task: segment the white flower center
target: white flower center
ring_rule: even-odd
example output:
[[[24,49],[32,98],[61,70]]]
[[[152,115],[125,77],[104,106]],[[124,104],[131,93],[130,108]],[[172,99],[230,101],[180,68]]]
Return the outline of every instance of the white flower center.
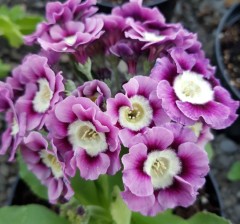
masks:
[[[53,92],[50,88],[49,83],[45,78],[38,79],[39,89],[35,96],[33,100],[33,107],[35,111],[39,113],[43,113],[47,111],[48,110],[50,106],[50,102],[53,96]]]
[[[16,136],[18,134],[19,130],[19,126],[17,122],[15,116],[13,119],[11,130],[11,134],[12,136]]]
[[[50,168],[55,178],[58,178],[56,179],[63,177],[63,173],[62,168],[60,163],[55,156],[49,153],[44,149],[45,150],[40,151],[40,157],[41,157],[43,162],[46,166]]]
[[[181,163],[179,159],[174,151],[170,149],[166,149],[162,151],[154,151],[148,154],[147,160],[145,161],[144,166],[144,171],[151,177],[151,181],[154,188],[154,189],[158,189],[165,188],[169,186],[173,183],[173,179],[181,170]]]
[[[195,133],[196,137],[199,137],[201,133],[203,126],[204,125],[200,122],[197,122],[193,125],[188,127],[191,129],[193,129],[191,130]]]
[[[149,126],[152,120],[153,116],[153,111],[150,105],[148,100],[145,97],[136,95],[129,99],[132,105],[132,109],[126,106],[121,107],[119,110],[119,122],[121,126],[129,129],[134,131],[138,131],[143,128]]]
[[[176,94],[179,99],[183,102],[188,102],[194,104],[204,104],[214,99],[213,98],[214,93],[211,86],[209,82],[208,82],[200,75],[196,73],[189,71],[184,71],[183,74],[179,75],[175,78],[173,87]]]
[[[161,41],[165,39],[165,36],[159,35],[154,34],[156,33],[144,32],[143,37],[145,41],[150,42],[156,42]]]
[[[70,142],[73,146],[74,150],[78,148],[79,147],[83,148],[90,156],[95,156],[102,152],[106,150],[108,146],[106,141],[106,137],[104,133],[100,133],[96,131],[96,129],[92,123],[88,121],[83,121],[77,120],[70,125],[68,131],[69,140]]]
[[[76,35],[72,35],[74,36],[71,36],[64,38],[64,41],[67,45],[72,46],[75,44],[77,40],[77,36]]]

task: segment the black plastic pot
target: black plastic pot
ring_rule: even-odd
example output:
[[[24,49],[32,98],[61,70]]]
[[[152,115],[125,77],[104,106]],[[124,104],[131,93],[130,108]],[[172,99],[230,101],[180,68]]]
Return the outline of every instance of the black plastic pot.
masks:
[[[223,31],[226,27],[230,27],[240,20],[240,4],[235,4],[227,11],[222,19],[219,24],[216,35],[215,41],[214,52],[215,52],[214,59],[217,69],[217,75],[221,81],[223,85],[231,94],[234,99],[239,100],[240,100],[240,90],[230,84],[230,77],[226,68],[224,64],[222,51],[221,40],[221,36]],[[231,138],[232,138],[237,141],[240,142],[240,131],[239,133],[240,127],[240,117],[239,117],[232,126],[224,130],[225,133]],[[238,114],[240,114],[240,109],[238,109]]]
[[[143,5],[150,7],[156,7],[162,12],[168,22],[171,18],[172,17],[177,0],[151,0],[153,1],[148,1],[145,5],[143,2]],[[116,6],[122,5],[122,2],[120,5],[116,0],[116,2],[109,0],[101,0],[96,2],[99,8],[99,11],[105,13],[110,14],[112,9]]]
[[[223,206],[222,201],[219,190],[218,185],[216,181],[216,180],[210,172],[206,178],[206,185],[205,183],[206,190],[209,195],[209,198],[212,203],[216,209],[214,212],[216,214],[220,216],[224,217]]]

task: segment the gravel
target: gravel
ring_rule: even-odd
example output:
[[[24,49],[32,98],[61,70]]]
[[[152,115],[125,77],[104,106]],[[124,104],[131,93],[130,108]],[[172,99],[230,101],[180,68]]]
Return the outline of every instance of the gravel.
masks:
[[[230,182],[227,178],[227,173],[234,162],[240,160],[240,145],[228,138],[223,134],[216,133],[213,143],[214,153],[215,154],[211,163],[211,170],[218,183],[222,199],[224,213],[225,217],[232,221],[233,224],[240,224],[240,182]],[[180,22],[189,30],[198,34],[199,40],[203,43],[203,47],[206,52],[206,54],[209,58],[213,58],[213,44],[217,26],[224,13],[226,10],[223,0],[178,0],[174,16],[171,22]],[[6,205],[9,201],[12,190],[17,178],[17,168],[16,164],[11,164],[7,162],[9,156],[2,156],[0,159],[0,206]],[[11,56],[13,59],[13,65],[19,62],[26,51],[24,48],[20,51],[1,48],[0,54],[0,58],[4,56],[4,58]],[[9,4],[18,3],[26,4],[30,10],[43,12],[43,6],[45,1],[20,1],[22,0],[14,1],[8,1],[0,0],[0,4],[9,2]]]

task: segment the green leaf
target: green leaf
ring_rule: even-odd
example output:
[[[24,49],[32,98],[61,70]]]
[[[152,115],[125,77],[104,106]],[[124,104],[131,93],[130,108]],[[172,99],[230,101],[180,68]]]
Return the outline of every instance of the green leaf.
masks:
[[[188,218],[187,224],[231,224],[231,222],[221,217],[220,217],[215,214],[207,212],[200,212],[196,214],[189,219]]]
[[[29,205],[25,206],[20,206],[4,207],[0,209],[0,224],[52,224],[71,224],[63,218],[60,217],[56,214],[45,207],[44,206],[36,205]]]
[[[72,180],[71,182],[75,195],[74,195],[77,200],[83,205],[101,205],[101,203],[99,200],[99,198],[96,186],[94,182],[95,181],[90,181],[82,179],[79,174],[79,171]]]
[[[74,81],[73,81],[69,79],[67,79],[64,85],[65,87],[65,91],[68,96],[71,95],[73,91],[77,89],[77,88]]]
[[[211,161],[214,155],[214,153],[211,143],[207,143],[205,147],[205,149],[208,155],[209,161]]]
[[[227,176],[229,180],[233,181],[237,181],[240,180],[240,161],[236,162],[232,165],[232,166],[230,170],[231,171],[229,171]]]
[[[23,39],[22,35],[18,29],[18,26],[11,21],[8,17],[4,15],[0,15],[0,35],[3,35],[9,41],[10,45],[14,47],[18,47],[23,43]]]
[[[87,214],[87,218],[83,224],[113,224],[113,222],[112,218],[108,212],[104,208],[97,206],[87,206],[86,208]]]
[[[167,212],[161,213],[154,217],[150,217],[144,216],[138,213],[132,213],[132,220],[131,224],[187,224],[187,222],[180,217],[173,214],[171,210],[168,210]]]
[[[41,184],[41,183],[33,173],[29,171],[27,167],[20,154],[18,154],[18,158],[17,156],[19,167],[19,172],[20,176],[23,180],[30,188],[34,194],[35,194],[40,198],[47,200],[48,200],[47,189],[44,185]]]
[[[0,62],[0,79],[1,79],[7,76],[7,75],[10,71],[11,70],[11,66],[8,64],[3,63],[1,59]]]
[[[21,33],[25,35],[32,33],[34,31],[35,31],[37,24],[41,22],[43,19],[42,17],[38,16],[26,16],[23,18],[19,19],[15,22],[18,26]]]
[[[22,18],[26,15],[26,12],[24,7],[20,5],[16,5],[11,8],[7,10],[9,11],[8,16],[11,20],[11,21],[15,21]]]
[[[120,190],[117,186],[114,188],[113,195],[113,200],[111,204],[111,209],[110,207],[112,217],[116,224],[130,224],[131,222],[131,212],[127,206],[122,199],[121,195],[120,194]]]

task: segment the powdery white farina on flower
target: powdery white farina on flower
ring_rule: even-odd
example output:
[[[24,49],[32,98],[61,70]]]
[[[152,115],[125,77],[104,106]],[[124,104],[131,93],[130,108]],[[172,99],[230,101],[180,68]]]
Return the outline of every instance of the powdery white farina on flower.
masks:
[[[17,113],[26,113],[28,117],[27,124],[27,130],[32,130],[36,128],[41,129],[44,125],[45,119],[48,112],[61,98],[60,94],[64,92],[63,78],[60,72],[56,75],[54,72],[49,66],[47,62],[47,58],[36,55],[28,55],[24,60],[22,64],[18,68],[15,73],[15,77],[12,78],[10,83],[14,83],[13,90],[21,92],[24,94],[17,98],[16,103],[16,109]]]
[[[129,80],[130,81],[122,86],[125,91],[125,95],[119,92],[114,98],[107,100],[107,112],[111,117],[114,123],[121,129],[119,135],[120,139],[127,148],[131,138],[140,132],[143,132],[146,128],[151,126],[163,124],[170,121],[169,117],[166,115],[161,106],[161,101],[157,98],[156,93],[157,82],[149,77],[140,76],[136,76]]]
[[[196,137],[191,130],[182,126],[183,125],[169,123],[163,127],[155,127],[151,129],[147,129],[144,133],[138,135],[132,139],[129,153],[123,156],[122,161],[124,166],[123,175],[123,182],[125,186],[125,190],[122,194],[123,199],[131,210],[139,212],[145,215],[149,215],[153,216],[162,211],[179,206],[187,207],[195,201],[197,195],[197,191],[205,182],[204,176],[209,172],[208,159],[206,152],[195,144]]]
[[[98,178],[100,174],[115,174],[120,168],[119,156],[120,148],[120,144],[118,138],[118,129],[111,122],[110,117],[100,110],[100,108],[88,98],[70,96],[65,99],[56,105],[55,109],[52,111],[47,120],[46,125],[54,142],[66,165],[66,171],[69,175],[74,176],[77,168],[80,170],[80,175],[85,179],[93,180]]]
[[[218,80],[215,79],[211,73],[213,70],[209,68],[209,64],[202,58],[195,55],[188,54],[181,49],[177,48],[172,50],[169,57],[165,57],[158,59],[156,64],[151,73],[151,77],[159,81],[157,89],[157,95],[162,101],[162,106],[170,118],[174,121],[186,125],[192,125],[197,122],[203,122],[212,128],[217,129],[222,129],[227,127],[235,121],[237,117],[236,111],[239,105],[239,102],[232,100],[228,92],[224,88],[220,86]]]

